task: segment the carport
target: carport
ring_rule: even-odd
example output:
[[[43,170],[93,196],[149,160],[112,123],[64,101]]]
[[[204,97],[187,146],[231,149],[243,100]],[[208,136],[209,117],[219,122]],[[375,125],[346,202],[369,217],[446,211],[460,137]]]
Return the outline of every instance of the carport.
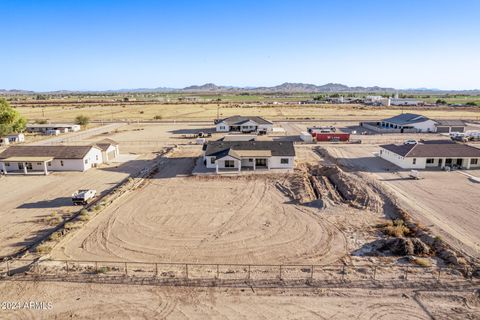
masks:
[[[11,157],[0,160],[3,173],[6,175],[10,172],[15,171],[23,171],[23,174],[27,175],[33,171],[43,171],[44,175],[48,175],[48,171],[47,167],[49,162],[53,161],[53,157],[23,156],[25,157]]]

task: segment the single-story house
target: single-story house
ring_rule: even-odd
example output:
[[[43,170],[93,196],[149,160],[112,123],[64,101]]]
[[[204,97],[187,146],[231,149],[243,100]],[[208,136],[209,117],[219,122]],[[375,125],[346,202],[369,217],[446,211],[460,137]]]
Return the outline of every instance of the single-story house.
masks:
[[[111,161],[117,158],[120,153],[119,150],[119,144],[115,141],[111,139],[107,138],[95,144],[98,147],[102,150],[102,158],[104,163]]]
[[[388,98],[387,105],[388,106],[415,106],[422,105],[425,103],[424,102],[419,100],[408,98]]]
[[[289,141],[211,141],[204,145],[204,162],[207,168],[216,169],[217,173],[221,172],[249,170],[293,169],[295,160],[295,151],[293,142]]]
[[[437,142],[433,141],[423,143],[398,145],[390,144],[380,146],[380,157],[404,169],[420,169],[433,168],[456,167],[465,169],[480,168],[480,149],[464,144],[459,144],[451,142]]]
[[[37,133],[50,134],[58,132],[61,133],[76,132],[81,130],[81,126],[76,124],[67,124],[52,123],[48,124],[28,124],[26,127],[27,132],[33,133]]]
[[[381,120],[377,122],[363,122],[359,125],[378,132],[385,133],[404,133],[411,132],[409,133],[430,132],[436,132],[436,121],[430,119],[424,116],[416,114],[409,113],[405,113],[389,118]]]
[[[465,132],[466,125],[464,121],[460,120],[436,120],[436,132],[441,133],[463,132]]]
[[[0,168],[4,174],[14,171],[21,171],[25,174],[31,171],[43,171],[45,175],[50,171],[85,171],[102,163],[102,151],[99,147],[90,145],[86,146],[43,145],[39,146],[22,145],[24,146],[12,146],[8,148],[0,154]]]
[[[14,143],[20,143],[25,142],[25,137],[23,133],[16,133],[14,134],[10,134],[0,138],[0,145],[8,145]]]
[[[273,123],[262,118],[257,116],[240,116],[238,115],[227,118],[215,121],[216,129],[217,132],[231,132],[229,131],[237,132],[250,133],[254,132],[259,133],[267,133],[272,131],[273,127]]]

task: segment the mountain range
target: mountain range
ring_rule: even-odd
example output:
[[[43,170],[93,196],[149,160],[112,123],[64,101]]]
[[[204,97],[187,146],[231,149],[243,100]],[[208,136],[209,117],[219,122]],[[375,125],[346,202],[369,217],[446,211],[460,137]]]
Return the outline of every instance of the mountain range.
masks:
[[[44,92],[40,92],[25,90],[16,90],[18,89],[8,90],[0,89],[0,95],[25,94],[36,94],[40,93],[49,94],[90,93],[183,93],[181,92],[190,93],[256,93],[391,93],[395,92],[410,93],[437,93],[480,94],[480,89],[472,90],[447,90],[423,88],[399,89],[375,86],[369,87],[358,86],[352,87],[343,84],[335,83],[330,83],[322,85],[318,85],[303,83],[292,83],[286,82],[277,86],[265,87],[248,87],[220,86],[212,83],[208,83],[201,85],[194,85],[183,88],[170,88],[166,87],[148,88],[124,89],[96,91],[83,91],[67,90]]]

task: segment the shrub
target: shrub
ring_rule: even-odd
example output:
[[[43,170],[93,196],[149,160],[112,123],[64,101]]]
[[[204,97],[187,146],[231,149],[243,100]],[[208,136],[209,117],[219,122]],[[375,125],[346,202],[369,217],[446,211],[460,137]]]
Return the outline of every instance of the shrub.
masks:
[[[110,271],[108,267],[101,267],[97,269],[96,272],[98,274],[104,274],[108,272],[109,271]]]
[[[53,241],[58,240],[61,236],[62,235],[61,232],[57,231],[57,232],[52,233],[49,238],[49,240]]]
[[[37,252],[35,253],[42,254],[47,254],[51,252],[52,248],[52,247],[45,245],[41,245],[37,247],[36,247],[35,251]]]
[[[432,265],[431,261],[429,259],[423,258],[414,258],[412,262],[417,265],[423,267],[431,267]]]
[[[395,219],[397,220],[387,222],[384,227],[383,229],[384,233],[390,236],[397,237],[404,237],[409,235],[410,233],[410,229],[406,226],[404,225],[404,221],[400,219]]]
[[[80,115],[75,118],[75,123],[79,125],[84,126],[88,125],[90,121],[90,118],[88,116]]]
[[[155,115],[153,119],[156,120],[161,120],[164,118],[160,115],[156,115],[156,117]]]

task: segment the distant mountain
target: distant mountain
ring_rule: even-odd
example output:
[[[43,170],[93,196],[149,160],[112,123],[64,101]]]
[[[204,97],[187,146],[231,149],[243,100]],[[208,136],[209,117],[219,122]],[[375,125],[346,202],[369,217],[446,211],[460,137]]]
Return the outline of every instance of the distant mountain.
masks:
[[[220,86],[213,83],[208,83],[201,85],[194,85],[179,89],[166,87],[148,88],[122,89],[98,91],[73,91],[65,90],[45,92],[41,92],[45,94],[93,93],[97,94],[102,93],[169,93],[167,92],[178,93],[226,93],[230,92],[235,93],[243,92],[250,93],[392,93],[396,92],[417,94],[444,94],[448,93],[480,95],[480,89],[474,90],[444,90],[423,88],[409,89],[398,89],[387,87],[371,86],[373,87],[364,87],[360,86],[350,87],[346,85],[337,83],[329,83],[322,85],[318,85],[303,83],[292,83],[286,82],[277,86],[265,87],[246,87]],[[4,90],[0,89],[0,95],[17,94],[36,94],[40,92],[21,90]]]
[[[343,84],[331,83],[319,86],[313,84],[299,83],[289,83],[287,82],[280,85],[269,87],[236,87],[218,86],[212,83],[208,83],[200,86],[197,85],[184,88],[178,91],[191,92],[229,92],[233,91],[242,92],[271,93],[318,93],[341,92],[393,92],[398,91],[393,88],[371,87],[349,87]]]

